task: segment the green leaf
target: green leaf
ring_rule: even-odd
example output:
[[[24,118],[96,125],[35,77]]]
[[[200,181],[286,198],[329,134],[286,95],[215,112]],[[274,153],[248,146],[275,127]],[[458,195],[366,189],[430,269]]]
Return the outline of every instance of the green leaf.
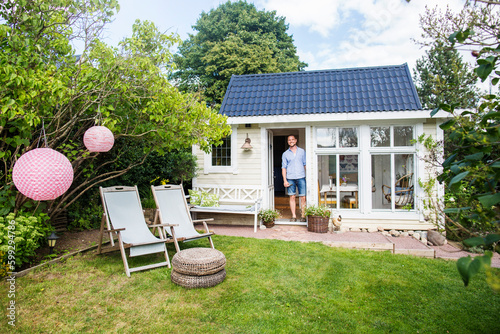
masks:
[[[470,247],[480,246],[485,245],[485,239],[481,237],[472,237],[474,238],[469,238],[463,241],[465,245],[469,246]]]
[[[451,164],[456,158],[458,154],[457,153],[453,153],[455,154],[450,155],[442,164],[443,167],[447,167],[451,165]]]
[[[458,212],[463,211],[459,208],[446,208],[448,209],[444,209],[444,213],[448,213],[446,214],[453,213],[460,213]]]
[[[487,195],[481,196],[479,196],[478,199],[483,206],[487,208],[489,208],[499,203],[500,203],[500,193],[496,193],[494,194]]]
[[[449,184],[449,186],[450,186],[458,182],[459,182],[466,177],[469,173],[469,171],[466,171],[459,174],[452,178],[452,179]]]
[[[448,120],[441,124],[440,127],[441,129],[445,130],[450,129],[454,124],[455,126],[456,120],[455,118]]]
[[[481,77],[482,82],[484,82],[493,70],[494,68],[492,64],[488,63],[486,64],[480,65],[480,66],[474,69],[474,71],[477,75],[480,79]]]
[[[468,257],[464,257],[459,259],[457,262],[457,268],[460,275],[466,287],[468,286],[470,278],[469,266],[472,261],[471,257],[469,255]]]
[[[465,160],[477,161],[482,159],[484,157],[484,153],[482,152],[476,152],[478,153],[471,154],[464,157]]]
[[[485,237],[485,241],[486,245],[490,245],[492,244],[500,241],[500,234],[490,233]]]
[[[470,278],[477,274],[481,268],[483,264],[482,258],[484,258],[481,256],[476,256],[469,265],[468,270],[469,274],[469,278]]]
[[[431,113],[430,112],[430,117],[432,117],[436,115],[439,111],[440,110],[442,110],[438,107],[434,109],[433,109]]]

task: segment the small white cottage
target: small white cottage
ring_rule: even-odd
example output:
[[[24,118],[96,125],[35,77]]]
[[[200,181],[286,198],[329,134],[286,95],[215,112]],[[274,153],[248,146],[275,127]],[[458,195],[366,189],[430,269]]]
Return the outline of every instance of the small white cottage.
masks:
[[[209,155],[194,147],[200,169],[193,183],[193,188],[218,193],[222,200],[238,203],[260,199],[262,208],[276,208],[282,210],[283,218],[276,223],[289,223],[290,212],[281,174],[281,155],[287,148],[287,136],[293,133],[298,139],[298,146],[305,149],[307,157],[307,205],[324,204],[330,207],[334,216],[341,214],[343,226],[365,228],[428,229],[434,226],[424,218],[422,200],[425,195],[419,186],[418,179],[426,180],[431,174],[423,160],[419,159],[426,149],[413,140],[425,133],[441,141],[443,133],[439,126],[447,115],[439,113],[431,119],[429,110],[422,110],[407,64],[396,66],[389,66],[250,75],[232,75],[220,112],[228,116],[228,122],[232,127],[232,134],[225,139],[223,146],[215,147]],[[217,213],[215,219],[220,224],[255,224],[254,216],[226,213]],[[211,212],[205,216],[215,216]]]

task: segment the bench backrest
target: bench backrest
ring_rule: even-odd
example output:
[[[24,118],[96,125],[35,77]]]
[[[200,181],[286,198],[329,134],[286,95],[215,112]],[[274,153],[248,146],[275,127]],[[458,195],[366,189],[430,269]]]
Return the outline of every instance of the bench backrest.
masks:
[[[196,190],[202,191],[218,195],[219,197],[219,201],[227,203],[253,203],[258,200],[262,199],[262,189],[255,187],[242,187],[220,186],[215,186],[211,185],[209,186],[202,186],[194,187],[195,191]]]

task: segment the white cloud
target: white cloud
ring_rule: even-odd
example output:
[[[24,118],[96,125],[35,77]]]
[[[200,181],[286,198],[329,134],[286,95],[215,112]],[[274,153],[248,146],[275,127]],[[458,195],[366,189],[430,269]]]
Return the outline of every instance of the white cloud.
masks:
[[[341,23],[342,19],[339,10],[342,0],[315,0],[311,1],[297,0],[261,0],[263,1],[255,1],[267,10],[267,11],[276,10],[278,15],[286,17],[286,22],[298,27],[305,26],[311,31],[318,32],[322,37],[327,37],[332,29]]]
[[[278,15],[286,17],[286,22],[290,24],[290,29],[304,27],[310,31],[310,38],[318,41],[314,44],[302,45],[298,44],[298,52],[301,59],[309,64],[308,70],[331,68],[386,65],[408,63],[411,69],[418,58],[422,57],[424,51],[410,39],[419,39],[422,32],[419,23],[419,15],[423,14],[426,6],[431,8],[438,6],[444,9],[447,5],[455,11],[461,10],[464,0],[451,0],[446,2],[437,0],[414,0],[409,3],[403,0],[386,0],[382,1],[370,0],[343,1],[337,0],[262,0],[256,2],[258,6],[267,10],[276,10]]]

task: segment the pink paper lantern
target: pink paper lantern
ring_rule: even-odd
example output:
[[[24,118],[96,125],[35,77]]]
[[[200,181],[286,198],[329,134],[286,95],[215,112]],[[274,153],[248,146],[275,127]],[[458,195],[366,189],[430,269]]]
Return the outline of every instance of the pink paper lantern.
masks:
[[[114,142],[114,136],[112,132],[106,127],[102,126],[93,126],[85,132],[83,140],[86,147],[90,152],[106,152],[110,150],[113,146]]]
[[[62,154],[50,148],[37,148],[24,154],[18,159],[13,168],[13,181],[16,187],[21,193],[27,197],[37,201],[48,200],[52,200],[58,197],[68,190],[72,183],[73,179],[73,169],[69,160]]]

